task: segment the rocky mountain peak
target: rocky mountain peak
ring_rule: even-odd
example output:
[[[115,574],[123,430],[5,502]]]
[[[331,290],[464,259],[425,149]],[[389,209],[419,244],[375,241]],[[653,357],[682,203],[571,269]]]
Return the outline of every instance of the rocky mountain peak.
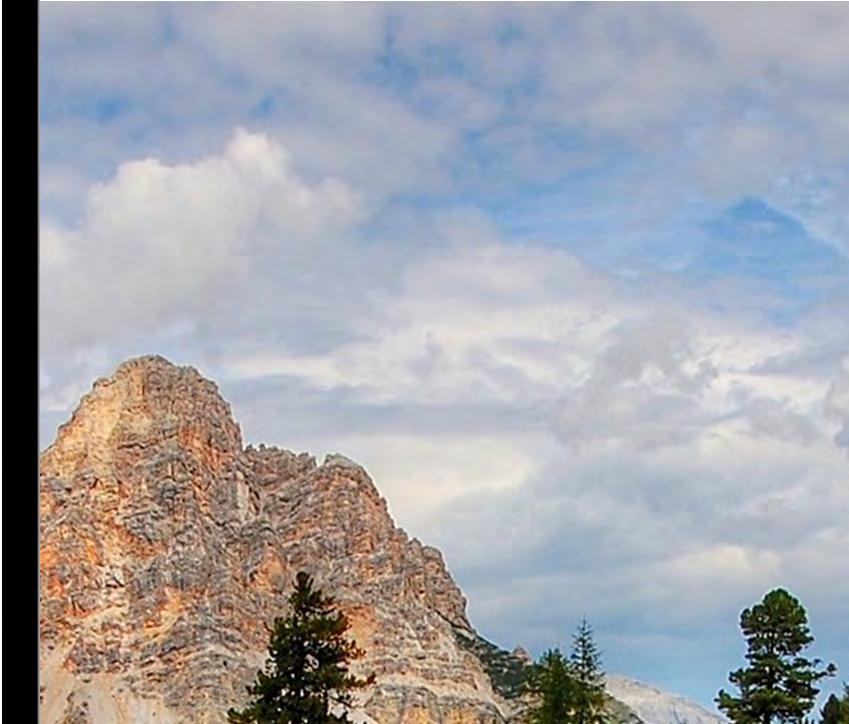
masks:
[[[123,362],[111,376],[98,379],[83,398],[69,421],[60,428],[55,443],[42,455],[41,468],[55,474],[71,475],[87,467],[108,472],[115,452],[129,454],[133,449],[141,458],[169,446],[178,446],[194,455],[201,464],[220,469],[242,451],[241,431],[233,419],[229,404],[224,401],[214,383],[204,378],[193,367],[179,367],[160,356],[142,356]]]
[[[247,685],[264,659],[268,624],[281,614],[297,571],[306,569],[350,617],[353,636],[368,655],[357,664],[363,673],[377,673],[377,683],[361,701],[364,720],[384,722],[409,721],[503,722],[510,713],[478,657],[458,642],[458,632],[473,636],[464,598],[445,567],[441,554],[398,529],[371,478],[362,467],[342,455],[329,455],[320,466],[311,455],[261,445],[243,448],[239,429],[215,385],[192,368],[175,366],[161,357],[141,357],[124,363],[109,377],[97,381],[40,460],[40,547],[42,722],[221,722],[227,707],[241,705]]]

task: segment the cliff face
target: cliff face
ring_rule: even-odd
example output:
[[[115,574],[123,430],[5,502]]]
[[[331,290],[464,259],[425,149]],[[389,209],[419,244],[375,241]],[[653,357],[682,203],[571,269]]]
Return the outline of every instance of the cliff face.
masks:
[[[510,708],[495,691],[477,655],[461,642],[475,635],[465,613],[466,601],[446,570],[440,553],[396,529],[385,504],[363,468],[340,456],[329,456],[320,467],[310,456],[273,448],[243,448],[240,431],[214,385],[190,368],[180,368],[157,356],[124,362],[111,378],[97,381],[40,463],[41,715],[42,722],[223,722],[226,708],[244,703],[245,688],[266,658],[267,624],[282,613],[297,570],[307,570],[323,590],[335,596],[351,620],[354,639],[368,653],[356,670],[377,675],[377,684],[363,695],[359,719],[381,722],[503,722]]]

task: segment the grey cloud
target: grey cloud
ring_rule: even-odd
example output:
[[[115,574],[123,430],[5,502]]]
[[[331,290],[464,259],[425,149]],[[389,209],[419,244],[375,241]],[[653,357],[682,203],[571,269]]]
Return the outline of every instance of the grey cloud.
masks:
[[[844,357],[840,368],[831,381],[824,402],[824,411],[830,418],[838,421],[840,428],[834,436],[835,444],[846,449],[849,455],[849,357]]]
[[[668,313],[660,312],[621,325],[608,333],[604,347],[594,359],[591,373],[586,381],[560,402],[561,410],[556,419],[557,431],[568,445],[580,445],[582,440],[627,439],[635,444],[647,446],[680,445],[700,433],[712,418],[700,409],[698,398],[703,389],[711,384],[718,372],[710,360],[696,358],[691,348],[691,333],[684,319]]]
[[[605,450],[579,459],[569,453],[551,462],[521,489],[457,501],[436,512],[424,525],[428,538],[440,544],[457,577],[475,603],[471,613],[481,629],[507,644],[521,643],[539,651],[570,632],[581,615],[588,615],[612,651],[616,668],[627,671],[628,652],[639,651],[646,641],[626,643],[634,631],[664,637],[663,658],[650,664],[639,654],[640,666],[670,666],[680,652],[680,666],[685,666],[695,641],[711,647],[717,661],[728,658],[740,646],[735,625],[740,608],[757,600],[771,585],[787,585],[797,591],[817,615],[818,634],[827,640],[840,631],[841,619],[831,600],[839,543],[822,537],[825,530],[839,530],[849,504],[841,476],[846,463],[822,449],[814,456],[782,452],[782,442],[777,439],[766,456],[756,454],[745,468],[728,468],[722,459],[702,459],[691,449],[674,462],[634,454],[609,460]],[[731,455],[747,456],[744,445]]]
[[[786,405],[776,399],[762,398],[757,398],[747,402],[742,413],[754,434],[778,440],[786,440],[807,445],[819,440],[821,436],[818,428],[810,419],[788,409]]]
[[[544,429],[545,420],[536,407],[485,403],[460,405],[380,404],[362,400],[357,390],[340,388],[320,389],[305,387],[300,379],[283,377],[248,380],[235,380],[222,375],[219,379],[222,393],[230,400],[247,439],[287,446],[287,440],[297,437],[329,441],[347,435],[353,430],[362,435],[408,434],[425,436],[443,434],[449,431],[456,435],[491,433],[505,434],[524,433],[533,428]],[[297,415],[286,413],[297,410]]]
[[[836,434],[834,439],[836,444],[843,447],[849,449],[849,418],[844,420],[841,430]]]

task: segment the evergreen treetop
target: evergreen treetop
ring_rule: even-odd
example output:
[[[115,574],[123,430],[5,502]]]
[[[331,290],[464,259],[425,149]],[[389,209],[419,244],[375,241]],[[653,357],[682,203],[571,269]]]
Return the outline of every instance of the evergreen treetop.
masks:
[[[350,624],[344,614],[336,609],[335,600],[314,588],[312,577],[300,571],[296,577],[295,589],[288,599],[290,614],[284,618],[276,618],[271,632],[265,671],[258,671],[255,682],[246,689],[253,699],[243,710],[228,710],[228,721],[232,724],[327,724],[349,721],[346,711],[352,702],[352,691],[372,683],[374,676],[362,680],[349,673],[348,663],[365,653],[345,636]]]
[[[849,684],[844,684],[844,690],[843,697],[839,698],[834,693],[830,696],[821,711],[821,724],[849,724]]]
[[[819,672],[821,661],[817,659],[810,660],[801,654],[814,640],[808,627],[807,614],[799,601],[785,590],[778,588],[766,594],[761,602],[743,611],[740,618],[740,625],[747,642],[746,658],[750,665],[729,673],[729,681],[738,687],[740,694],[735,697],[721,689],[716,699],[718,706],[736,724],[771,724],[774,720],[786,724],[801,724],[812,708],[819,690],[815,685],[820,679],[834,674],[835,668],[832,663]]]
[[[559,649],[555,648],[546,651],[533,666],[526,690],[538,697],[538,702],[529,715],[529,724],[561,724],[569,720],[573,706],[575,682],[570,672],[569,662]]]
[[[605,687],[600,652],[594,640],[592,628],[584,618],[573,637],[573,643],[570,659],[572,676],[576,679],[574,710],[572,720],[575,724],[598,724],[603,718]]]
[[[530,713],[530,724],[600,724],[604,719],[605,694],[604,679],[599,650],[593,638],[592,629],[584,618],[573,638],[572,648],[568,660],[557,648],[545,652],[533,669],[527,689],[537,697],[537,703]]]

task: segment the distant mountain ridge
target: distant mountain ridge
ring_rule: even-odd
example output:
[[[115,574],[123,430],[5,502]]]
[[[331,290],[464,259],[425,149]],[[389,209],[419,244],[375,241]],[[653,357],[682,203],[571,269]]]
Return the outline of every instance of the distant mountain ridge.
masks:
[[[606,687],[609,694],[633,710],[645,724],[728,724],[726,719],[681,696],[665,692],[651,685],[621,676],[609,675],[606,678]]]

